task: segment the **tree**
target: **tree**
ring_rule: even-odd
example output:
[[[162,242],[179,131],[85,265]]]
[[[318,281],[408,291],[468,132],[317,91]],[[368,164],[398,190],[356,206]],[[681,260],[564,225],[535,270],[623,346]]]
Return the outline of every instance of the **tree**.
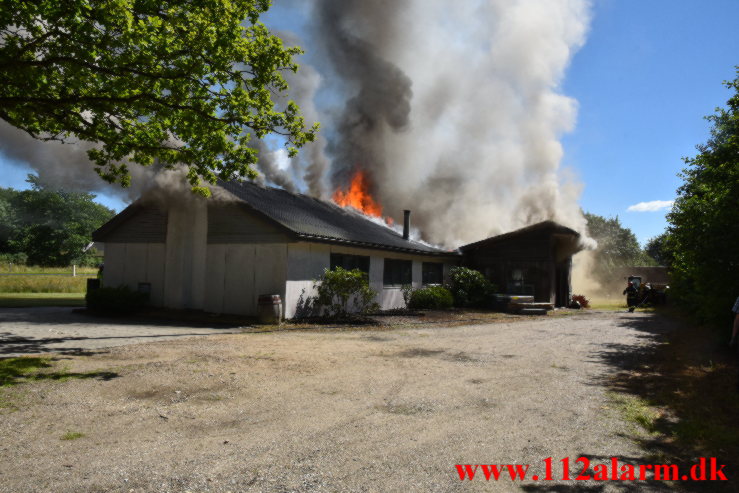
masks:
[[[6,0],[0,10],[0,118],[41,140],[61,140],[78,139],[98,144],[87,153],[103,179],[126,186],[131,182],[127,162],[149,165],[157,159],[169,168],[179,163],[188,167],[187,178],[194,191],[208,196],[209,188],[201,186],[201,178],[208,182],[255,176],[252,166],[257,160],[257,151],[247,145],[253,137],[262,138],[272,132],[283,136],[291,156],[306,142],[312,141],[318,126],[307,129],[296,104],[290,100],[279,108],[273,97],[288,89],[281,71],[298,69],[292,57],[302,52],[298,47],[287,47],[257,19],[269,8],[270,0],[210,0],[202,3],[189,0]]]
[[[114,211],[94,202],[94,195],[87,193],[75,193],[45,189],[39,183],[37,177],[29,175],[30,190],[20,191],[9,189],[0,189],[0,204],[4,199],[6,214],[0,218],[0,232],[4,232],[4,237],[0,238],[0,253],[26,254],[31,265],[54,266],[65,266],[75,263],[82,264],[89,255],[84,254],[82,250],[91,240],[92,232],[114,216]]]
[[[697,146],[698,154],[692,158],[683,158],[687,166],[680,175],[684,182],[677,191],[677,196],[672,211],[668,214],[669,232],[674,258],[672,267],[674,291],[683,305],[702,320],[718,324],[727,324],[731,316],[730,309],[739,292],[739,183],[739,67],[737,67],[737,78],[723,83],[733,92],[727,104],[727,108],[717,108],[715,113],[705,118],[712,124],[710,137],[706,143]]]
[[[648,256],[660,265],[670,267],[673,262],[673,255],[671,249],[671,239],[669,233],[665,232],[648,240],[644,250]]]

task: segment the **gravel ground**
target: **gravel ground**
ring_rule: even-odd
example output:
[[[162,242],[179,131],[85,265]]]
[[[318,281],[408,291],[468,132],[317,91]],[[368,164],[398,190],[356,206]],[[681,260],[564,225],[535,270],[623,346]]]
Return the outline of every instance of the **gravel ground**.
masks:
[[[528,475],[543,474],[542,459],[570,457],[575,477],[575,458],[586,455],[593,463],[606,463],[615,455],[623,462],[650,463],[629,436],[631,429],[610,402],[604,380],[617,369],[621,358],[652,342],[651,328],[654,324],[664,330],[666,322],[652,313],[584,312],[578,315],[456,327],[434,326],[392,330],[306,331],[221,335],[124,346],[85,356],[59,356],[55,366],[65,366],[70,373],[103,372],[107,377],[38,381],[11,387],[6,396],[17,408],[0,412],[0,491],[127,491],[273,491],[658,491],[666,485],[652,482],[563,483],[537,481],[460,481],[454,464],[531,464]],[[51,320],[34,327],[34,331],[69,330],[69,326],[57,327]],[[67,431],[85,435],[74,440],[60,440]],[[0,332],[13,324],[5,317]]]
[[[90,316],[67,307],[40,307],[38,308],[0,308],[0,357],[5,357],[54,352],[64,354],[89,354],[99,349],[117,346],[186,337],[241,332],[235,328],[213,328],[197,326],[184,327],[167,324],[156,325],[124,319],[108,319]]]

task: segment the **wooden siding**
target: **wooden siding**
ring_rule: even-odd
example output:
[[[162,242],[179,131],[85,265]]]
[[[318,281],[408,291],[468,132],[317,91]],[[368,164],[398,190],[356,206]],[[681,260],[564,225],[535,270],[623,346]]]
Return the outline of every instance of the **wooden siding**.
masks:
[[[554,302],[556,288],[556,272],[554,258],[554,239],[549,231],[535,231],[528,234],[485,243],[464,252],[464,265],[480,271],[492,282],[496,285],[498,292],[516,294],[534,294],[536,302]],[[512,275],[517,271],[523,274],[523,286],[517,286]]]
[[[106,236],[104,240],[105,243],[165,243],[167,234],[167,213],[154,207],[143,207],[130,217],[126,219]]]
[[[284,301],[288,243],[282,244],[260,244],[252,245],[210,244],[207,250],[205,284],[206,282],[204,309],[210,312],[249,315],[257,315],[257,297],[262,294],[279,294]]]
[[[103,278],[103,285],[109,287],[116,287],[124,284],[134,291],[138,289],[139,283],[151,283],[150,301],[153,306],[163,306],[164,296],[165,245],[161,243],[144,244],[140,243],[111,243],[106,250],[104,255],[105,263]]]
[[[236,204],[232,205],[217,204],[208,206],[208,244],[215,244],[273,243],[281,243],[288,240],[287,235],[269,222],[251,213],[242,206]]]

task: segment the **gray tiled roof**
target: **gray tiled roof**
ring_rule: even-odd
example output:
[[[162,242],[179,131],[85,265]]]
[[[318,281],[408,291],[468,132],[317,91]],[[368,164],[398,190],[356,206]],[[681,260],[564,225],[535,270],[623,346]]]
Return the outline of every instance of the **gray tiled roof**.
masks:
[[[247,206],[292,232],[303,239],[348,244],[359,246],[416,253],[440,255],[456,254],[411,240],[404,240],[400,234],[389,228],[374,222],[358,212],[340,207],[332,203],[301,194],[296,194],[280,189],[262,186],[249,182],[219,182],[219,186],[243,201]]]
[[[509,232],[491,237],[472,243],[459,247],[461,251],[471,250],[471,249],[519,238],[526,235],[534,234],[538,232],[544,232],[548,234],[554,234],[571,236],[575,238],[581,237],[579,233],[572,229],[557,223],[551,220],[547,220],[532,225]]]

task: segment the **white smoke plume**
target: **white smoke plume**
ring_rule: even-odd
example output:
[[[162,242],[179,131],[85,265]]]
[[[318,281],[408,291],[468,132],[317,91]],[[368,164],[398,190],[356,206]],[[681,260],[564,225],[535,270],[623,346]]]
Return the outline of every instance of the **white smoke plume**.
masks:
[[[429,241],[454,246],[551,218],[584,233],[586,224],[578,205],[579,187],[565,182],[559,166],[563,153],[559,138],[574,126],[578,104],[558,91],[566,69],[575,51],[584,43],[590,19],[590,6],[586,0],[492,0],[450,3],[439,0],[413,0],[405,2],[368,2],[364,0],[316,0],[313,7],[314,49],[320,49],[342,81],[346,99],[338,117],[328,124],[337,132],[329,137],[328,153],[332,159],[332,185],[343,185],[356,167],[364,169],[372,179],[375,194],[389,215],[412,208],[415,223]]]

